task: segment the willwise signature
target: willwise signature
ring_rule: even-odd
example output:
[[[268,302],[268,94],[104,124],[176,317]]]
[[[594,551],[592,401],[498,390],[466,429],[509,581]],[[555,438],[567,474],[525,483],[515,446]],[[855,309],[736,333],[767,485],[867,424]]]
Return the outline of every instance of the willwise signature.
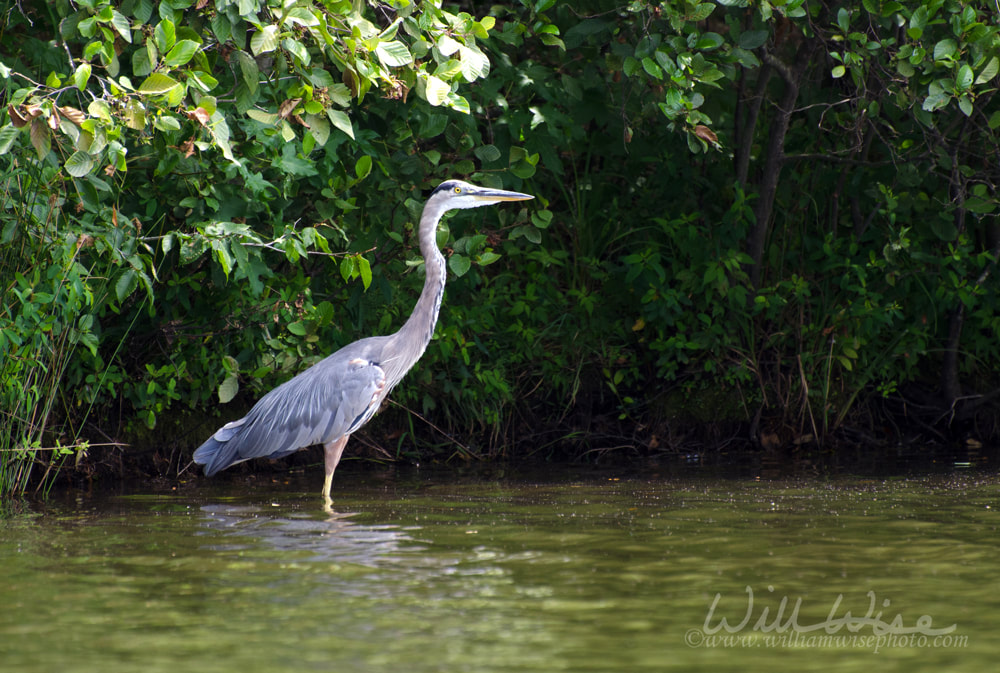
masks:
[[[918,634],[930,636],[945,635],[951,633],[957,628],[957,624],[934,629],[932,616],[920,615],[913,626],[905,626],[902,615],[896,613],[888,622],[883,617],[883,610],[876,611],[877,598],[874,591],[868,591],[869,606],[864,616],[854,616],[850,610],[839,616],[843,594],[838,595],[824,621],[802,624],[798,621],[803,599],[797,597],[787,617],[788,597],[782,597],[775,614],[771,614],[770,607],[763,607],[751,627],[754,616],[754,593],[752,587],[746,586],[747,606],[741,622],[733,624],[724,616],[716,617],[716,610],[722,595],[717,593],[710,607],[703,626],[704,633],[710,635],[723,630],[729,633],[736,633],[748,629],[765,633],[783,633],[788,632],[807,633],[822,630],[829,634],[834,634],[846,628],[849,633],[856,633],[869,625],[874,635],[895,635]],[[890,604],[889,598],[882,601],[882,608],[888,608]],[[768,587],[768,591],[773,591],[773,587]]]

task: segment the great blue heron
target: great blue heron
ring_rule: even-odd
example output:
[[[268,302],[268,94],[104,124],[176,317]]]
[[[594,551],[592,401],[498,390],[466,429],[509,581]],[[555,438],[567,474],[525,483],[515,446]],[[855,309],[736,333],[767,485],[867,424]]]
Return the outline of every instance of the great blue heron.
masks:
[[[325,478],[322,495],[327,505],[331,503],[330,494],[332,478],[350,435],[372,418],[382,402],[424,352],[432,336],[442,300],[446,277],[445,259],[436,245],[436,227],[442,215],[449,210],[471,208],[503,202],[533,199],[531,195],[476,186],[459,180],[448,180],[439,185],[428,198],[420,219],[418,237],[426,274],[424,287],[411,315],[399,331],[392,335],[365,338],[348,345],[263,396],[245,417],[226,424],[194,452],[194,462],[204,465],[205,474],[210,476],[236,463],[259,457],[280,458],[315,444],[323,444],[325,452]]]

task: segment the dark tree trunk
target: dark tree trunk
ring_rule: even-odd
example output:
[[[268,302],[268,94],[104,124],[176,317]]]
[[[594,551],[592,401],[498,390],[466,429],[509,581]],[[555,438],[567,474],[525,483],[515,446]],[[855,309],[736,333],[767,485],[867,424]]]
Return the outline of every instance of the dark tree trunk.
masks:
[[[815,47],[815,41],[804,39],[796,51],[795,64],[790,67],[771,53],[764,53],[764,63],[780,75],[784,83],[785,89],[775,111],[769,131],[758,188],[758,198],[754,210],[756,221],[748,239],[748,253],[754,262],[748,272],[754,288],[760,285],[763,254],[769,232],[774,200],[784,158],[784,142],[797,99],[802,78],[810,63]]]

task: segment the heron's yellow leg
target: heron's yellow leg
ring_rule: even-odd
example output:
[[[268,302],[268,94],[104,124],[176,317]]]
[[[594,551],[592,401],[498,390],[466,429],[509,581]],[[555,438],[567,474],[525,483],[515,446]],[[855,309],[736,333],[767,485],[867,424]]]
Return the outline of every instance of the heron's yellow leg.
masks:
[[[330,496],[333,476],[349,437],[345,435],[324,445],[325,457],[325,477],[322,495],[327,506],[332,505],[332,500]]]

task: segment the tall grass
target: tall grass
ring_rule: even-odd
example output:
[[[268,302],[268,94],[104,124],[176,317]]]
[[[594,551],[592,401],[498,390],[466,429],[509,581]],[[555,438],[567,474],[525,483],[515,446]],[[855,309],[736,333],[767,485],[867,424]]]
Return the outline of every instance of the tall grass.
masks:
[[[93,294],[88,284],[90,273],[78,261],[83,236],[59,232],[61,198],[57,196],[58,182],[43,183],[43,167],[8,156],[0,189],[4,205],[0,213],[0,392],[0,496],[25,492],[33,483],[38,490],[48,491],[64,461],[76,451],[87,448],[77,432],[65,422],[53,433],[52,423],[61,395],[61,382],[79,344],[97,343],[91,331]]]

